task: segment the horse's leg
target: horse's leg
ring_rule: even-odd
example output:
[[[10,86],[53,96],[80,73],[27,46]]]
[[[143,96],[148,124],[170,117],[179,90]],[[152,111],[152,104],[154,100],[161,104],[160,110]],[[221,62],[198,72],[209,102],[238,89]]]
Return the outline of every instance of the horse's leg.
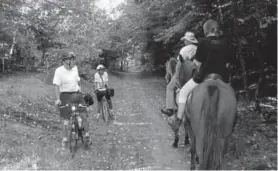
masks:
[[[178,147],[179,137],[179,131],[175,131],[177,132],[174,132],[175,136],[174,143],[172,145],[173,148],[177,148]]]
[[[192,129],[189,119],[186,119],[187,128],[188,132],[191,142],[190,150],[191,156],[191,163],[190,168],[191,170],[195,170],[196,168],[195,159],[196,161],[196,141],[195,136]]]
[[[199,158],[196,154],[196,164],[199,164]]]
[[[186,122],[184,122],[185,136],[184,145],[189,145],[189,138],[188,131],[189,127],[188,129]]]
[[[197,169],[196,168],[196,162],[195,164],[196,160],[196,142],[194,134],[191,138],[191,143],[192,141],[191,146],[191,150],[190,148],[191,156],[191,165],[190,169],[193,170]]]

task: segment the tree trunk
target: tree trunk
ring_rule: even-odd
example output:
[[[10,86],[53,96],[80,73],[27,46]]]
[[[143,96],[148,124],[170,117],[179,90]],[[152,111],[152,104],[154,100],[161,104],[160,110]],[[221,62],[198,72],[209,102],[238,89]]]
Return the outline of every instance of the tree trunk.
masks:
[[[121,63],[120,70],[123,71],[123,66],[124,60],[122,56],[121,61]]]
[[[240,56],[241,52],[241,47],[239,47],[239,52],[238,52],[239,54],[237,55],[239,60],[240,60],[240,64],[242,69],[243,81],[245,93],[244,92],[245,96],[245,99],[248,103],[250,99],[249,97],[249,94],[248,81],[246,68],[244,59],[243,58],[241,54]]]
[[[46,50],[44,48],[42,51],[42,56],[40,64],[40,66],[44,66],[45,64],[45,60]]]

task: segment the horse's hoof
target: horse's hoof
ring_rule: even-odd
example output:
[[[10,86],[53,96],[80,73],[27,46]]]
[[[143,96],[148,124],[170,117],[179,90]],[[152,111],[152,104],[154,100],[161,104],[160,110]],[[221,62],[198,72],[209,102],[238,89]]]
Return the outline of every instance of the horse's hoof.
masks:
[[[199,159],[200,158],[196,157],[196,164],[199,164]]]
[[[195,166],[191,166],[190,169],[191,170],[195,170],[197,168]]]
[[[178,148],[178,144],[175,143],[173,144],[172,145],[173,148]]]

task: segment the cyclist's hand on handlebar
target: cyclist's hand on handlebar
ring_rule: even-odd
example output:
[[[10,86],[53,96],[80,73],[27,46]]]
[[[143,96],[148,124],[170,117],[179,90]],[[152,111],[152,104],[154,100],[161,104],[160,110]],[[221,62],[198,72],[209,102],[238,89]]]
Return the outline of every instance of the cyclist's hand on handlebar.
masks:
[[[58,105],[56,106],[61,105],[61,101],[62,100],[58,99],[55,101],[55,105]]]

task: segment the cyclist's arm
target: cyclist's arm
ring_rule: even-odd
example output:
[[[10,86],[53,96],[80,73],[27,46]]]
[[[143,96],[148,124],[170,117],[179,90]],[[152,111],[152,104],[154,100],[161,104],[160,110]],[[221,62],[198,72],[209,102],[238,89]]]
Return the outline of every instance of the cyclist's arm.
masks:
[[[108,75],[106,71],[106,77],[104,81],[104,82],[108,89]]]
[[[94,90],[96,91],[98,87],[98,82],[94,82]]]
[[[56,69],[55,72],[53,80],[53,82],[56,98],[58,100],[60,100],[60,91],[59,87],[61,84],[61,80],[59,74],[60,73],[58,69]]]
[[[81,81],[78,81],[79,91],[82,92],[82,90]]]
[[[56,99],[60,99],[60,93],[59,86],[58,85],[54,85],[55,92],[56,98]]]

